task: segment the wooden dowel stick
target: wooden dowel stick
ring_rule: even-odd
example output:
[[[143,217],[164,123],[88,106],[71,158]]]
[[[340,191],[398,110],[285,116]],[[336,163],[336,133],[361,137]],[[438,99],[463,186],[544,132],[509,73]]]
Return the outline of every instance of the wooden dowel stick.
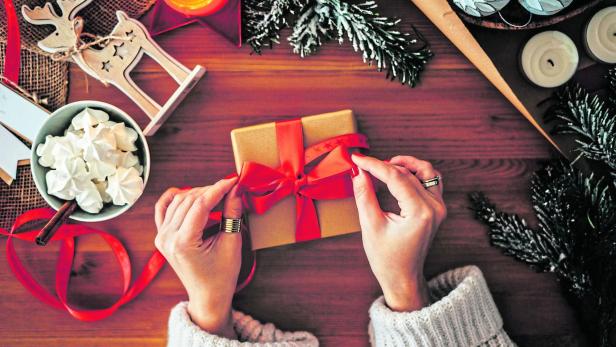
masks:
[[[56,213],[45,225],[40,231],[36,238],[37,245],[41,246],[45,246],[53,236],[60,226],[65,223],[65,222],[75,210],[77,206],[76,200],[72,200],[64,203]]]

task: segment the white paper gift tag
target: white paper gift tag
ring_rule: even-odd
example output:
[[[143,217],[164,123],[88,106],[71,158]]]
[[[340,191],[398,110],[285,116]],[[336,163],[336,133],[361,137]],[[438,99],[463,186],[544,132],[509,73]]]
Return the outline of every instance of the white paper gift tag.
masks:
[[[30,158],[30,149],[9,131],[4,127],[0,125],[0,170],[9,177],[5,177],[0,171],[0,177],[9,184],[16,178],[17,172],[17,167],[19,162]]]
[[[20,94],[0,82],[0,122],[7,127],[30,142],[33,140],[43,123],[49,116],[49,112],[41,107],[32,102]]]
[[[0,178],[9,185],[16,178],[18,165],[27,163],[30,156],[30,149],[15,136],[11,131],[17,134],[27,141],[32,142],[44,122],[49,116],[49,112],[26,98],[6,85],[0,83]]]

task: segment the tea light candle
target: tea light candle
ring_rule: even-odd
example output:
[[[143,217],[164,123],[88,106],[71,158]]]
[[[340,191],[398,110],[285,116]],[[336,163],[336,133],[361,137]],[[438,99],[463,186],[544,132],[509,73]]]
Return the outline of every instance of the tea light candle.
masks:
[[[188,16],[206,16],[214,13],[222,9],[227,2],[227,0],[164,0],[167,5],[177,11]]]
[[[533,83],[541,87],[550,88],[559,86],[567,82],[575,74],[579,60],[579,55],[575,44],[568,36],[561,32],[557,31],[547,31],[535,35],[527,42],[523,49],[521,56],[521,63],[522,69],[527,78]]]
[[[602,9],[593,16],[586,27],[585,33],[585,43],[588,53],[597,60],[602,62],[612,64],[616,63],[616,6],[613,6]]]

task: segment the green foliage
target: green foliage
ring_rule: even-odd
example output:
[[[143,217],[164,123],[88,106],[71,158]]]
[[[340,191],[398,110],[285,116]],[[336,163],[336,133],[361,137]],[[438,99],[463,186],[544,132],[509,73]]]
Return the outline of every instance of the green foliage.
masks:
[[[517,215],[501,212],[481,193],[471,193],[470,199],[476,218],[488,226],[491,245],[501,249],[506,254],[528,264],[537,271],[555,273],[563,286],[581,302],[590,303],[594,312],[592,325],[599,330],[599,338],[602,346],[608,346],[609,331],[615,327],[614,318],[616,307],[616,297],[612,289],[616,283],[616,219],[613,214],[616,209],[615,196],[606,180],[591,175],[587,176],[567,163],[561,161],[550,163],[535,173],[531,181],[531,202],[538,221],[536,228],[530,227],[525,220]]]
[[[616,176],[616,115],[610,101],[596,94],[592,94],[575,83],[567,86],[556,94],[557,103],[549,109],[545,118],[548,121],[561,120],[554,129],[554,133],[561,134],[571,134],[575,136],[575,140],[579,146],[576,150],[585,158],[603,163],[607,166],[611,173]],[[614,78],[610,77],[610,83],[614,84]],[[611,76],[615,75],[611,71]]]
[[[476,218],[488,226],[491,243],[508,255],[528,264],[537,271],[554,273],[567,291],[575,297],[582,308],[591,312],[587,328],[595,332],[598,342],[602,346],[614,345],[609,336],[616,327],[616,274],[616,126],[613,100],[616,93],[616,70],[612,69],[609,74],[610,89],[608,97],[590,93],[577,85],[569,85],[556,94],[554,106],[548,110],[546,120],[557,121],[556,133],[575,135],[579,155],[607,168],[608,175],[587,174],[563,161],[549,163],[534,174],[530,184],[530,198],[538,222],[536,227],[531,227],[518,215],[500,212],[481,192],[469,195]]]
[[[255,53],[261,54],[263,47],[271,47],[280,42],[280,30],[289,26],[287,16],[295,13],[306,5],[305,0],[243,0],[243,12],[244,34],[247,36],[246,43],[250,44]]]
[[[246,40],[259,55],[264,47],[270,47],[280,42],[280,30],[293,22],[292,33],[288,39],[294,53],[304,57],[315,53],[322,44],[333,39],[341,44],[348,39],[356,52],[361,52],[363,61],[371,65],[375,64],[379,71],[385,70],[388,78],[413,87],[417,84],[421,72],[432,55],[425,41],[416,30],[413,35],[396,30],[400,20],[380,16],[377,11],[377,5],[373,0],[353,5],[340,0],[246,0],[245,5],[244,16]]]

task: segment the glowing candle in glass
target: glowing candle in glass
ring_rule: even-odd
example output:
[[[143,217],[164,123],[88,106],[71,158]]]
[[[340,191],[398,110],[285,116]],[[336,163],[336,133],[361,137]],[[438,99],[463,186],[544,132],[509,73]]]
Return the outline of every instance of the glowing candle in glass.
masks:
[[[228,0],[164,0],[167,5],[177,11],[183,14],[190,16],[206,16],[214,13],[218,11],[224,7]]]

